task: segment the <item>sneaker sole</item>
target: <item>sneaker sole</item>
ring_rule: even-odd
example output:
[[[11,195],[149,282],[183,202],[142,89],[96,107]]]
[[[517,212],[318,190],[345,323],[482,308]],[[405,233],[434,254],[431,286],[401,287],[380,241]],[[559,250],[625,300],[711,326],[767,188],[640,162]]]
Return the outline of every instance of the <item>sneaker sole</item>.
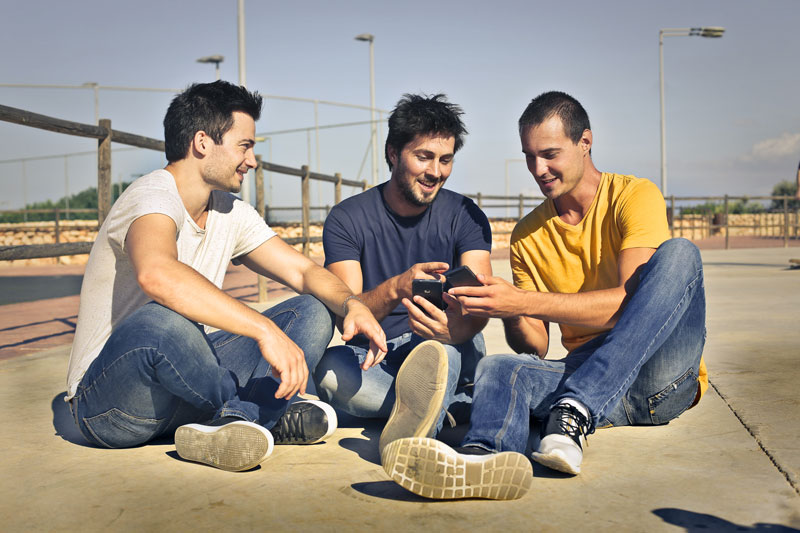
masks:
[[[384,470],[394,481],[414,494],[433,499],[452,499],[475,498],[502,500],[511,500],[520,498],[526,494],[532,485],[533,473],[531,463],[525,455],[514,452],[504,452],[488,455],[475,456],[460,454],[440,441],[427,438],[405,438],[390,443],[384,450],[381,457]]]
[[[569,462],[563,455],[556,450],[546,454],[537,452],[532,452],[531,457],[535,462],[554,470],[569,474],[576,475],[580,473],[580,466],[576,467]]]
[[[195,424],[180,426],[175,432],[175,444],[178,455],[184,459],[209,465],[226,471],[242,471],[255,468],[271,454],[273,449],[273,439],[271,433],[260,425],[245,421],[237,421],[218,427]]]
[[[275,442],[276,445],[299,445],[314,444],[325,440],[334,433],[338,426],[338,419],[335,411],[332,406],[324,402],[316,400],[300,400],[295,403],[307,403],[315,405],[325,413],[328,423],[328,429],[326,433],[320,437],[313,440],[301,442],[297,441]]]
[[[448,365],[447,354],[443,345],[435,341],[425,341],[412,350],[399,369],[395,384],[396,400],[390,415],[379,439],[379,450],[383,450],[386,445],[400,438],[415,437],[433,437],[446,392]]]

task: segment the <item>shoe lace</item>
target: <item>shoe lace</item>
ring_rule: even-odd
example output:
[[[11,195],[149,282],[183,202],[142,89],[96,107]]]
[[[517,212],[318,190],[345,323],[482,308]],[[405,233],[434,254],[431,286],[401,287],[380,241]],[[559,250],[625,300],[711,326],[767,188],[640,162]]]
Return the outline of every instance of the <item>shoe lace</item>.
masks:
[[[562,403],[555,406],[559,411],[558,420],[560,429],[562,433],[573,438],[580,436],[584,436],[584,441],[588,444],[587,438],[589,426],[587,418],[583,413],[574,406],[566,403]]]
[[[304,432],[303,416],[301,411],[287,411],[278,421],[278,427],[280,435],[285,439],[302,439]]]

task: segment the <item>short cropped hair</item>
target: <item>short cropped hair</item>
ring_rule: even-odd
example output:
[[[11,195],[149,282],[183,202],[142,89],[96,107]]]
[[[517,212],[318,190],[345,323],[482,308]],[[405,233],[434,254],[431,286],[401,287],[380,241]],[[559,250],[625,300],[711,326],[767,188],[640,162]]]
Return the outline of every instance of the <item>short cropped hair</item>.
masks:
[[[541,94],[532,100],[521,115],[518,123],[520,136],[527,129],[540,125],[553,116],[558,116],[562,122],[565,134],[576,145],[586,129],[591,130],[589,117],[582,105],[574,97],[562,92],[552,91]]]
[[[259,119],[262,106],[262,97],[256,92],[250,92],[244,87],[224,81],[218,81],[211,83],[194,83],[172,100],[164,119],[165,152],[167,160],[171,163],[184,159],[187,155],[193,137],[199,131],[204,131],[217,144],[221,144],[223,135],[233,126],[233,112],[240,111],[250,115],[254,121]]]
[[[424,95],[404,94],[390,115],[388,120],[389,130],[385,145],[385,158],[390,170],[393,166],[389,157],[388,147],[392,146],[398,155],[407,144],[419,135],[440,135],[455,138],[454,154],[462,147],[467,130],[460,118],[464,111],[457,105],[447,102],[445,94],[438,94],[431,96]]]

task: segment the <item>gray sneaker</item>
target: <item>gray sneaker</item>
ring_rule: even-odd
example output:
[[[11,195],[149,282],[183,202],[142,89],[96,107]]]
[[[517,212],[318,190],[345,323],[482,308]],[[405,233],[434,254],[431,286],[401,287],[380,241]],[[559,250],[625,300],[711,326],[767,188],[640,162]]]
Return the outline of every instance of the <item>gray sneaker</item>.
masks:
[[[175,434],[175,444],[178,455],[184,459],[209,465],[226,471],[243,471],[255,468],[271,454],[273,449],[273,437],[269,430],[255,423],[231,417],[226,417],[208,424],[189,424],[178,427]]]
[[[426,341],[413,348],[399,369],[395,383],[396,401],[379,440],[379,451],[383,450],[390,442],[407,437],[433,437],[438,419],[441,413],[447,385],[448,367],[448,358],[444,346],[436,341]]]
[[[525,455],[515,452],[488,453],[484,454],[459,453],[440,441],[428,438],[404,438],[390,443],[383,451],[381,457],[383,468],[393,481],[415,494],[431,499],[451,499],[474,498],[509,500],[521,498],[531,488],[533,472],[531,462]]]

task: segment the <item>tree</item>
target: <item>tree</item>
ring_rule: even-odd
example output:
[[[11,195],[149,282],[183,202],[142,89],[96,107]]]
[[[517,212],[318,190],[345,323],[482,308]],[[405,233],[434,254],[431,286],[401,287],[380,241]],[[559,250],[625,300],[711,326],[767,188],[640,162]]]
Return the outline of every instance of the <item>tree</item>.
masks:
[[[800,201],[797,197],[797,193],[798,187],[796,182],[783,181],[774,186],[772,192],[772,196],[788,196],[792,197],[788,201],[788,207],[791,211],[800,208]],[[781,211],[783,210],[783,200],[772,199],[771,209]]]

